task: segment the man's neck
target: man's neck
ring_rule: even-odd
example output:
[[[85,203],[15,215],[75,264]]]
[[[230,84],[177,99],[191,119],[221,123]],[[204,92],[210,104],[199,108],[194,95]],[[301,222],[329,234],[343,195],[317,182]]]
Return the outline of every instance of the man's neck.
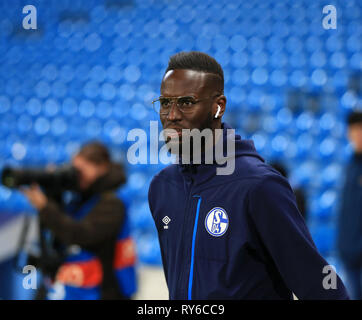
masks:
[[[211,141],[205,141],[208,139],[203,139],[201,145],[201,153],[200,151],[201,158],[201,162],[204,162],[208,157],[208,156],[212,158],[213,162],[215,162],[215,151],[214,153],[215,146],[222,137],[223,136],[222,131],[222,126],[220,121],[217,126],[214,128],[210,128],[212,131],[212,136]],[[193,149],[193,143],[191,143],[190,148],[190,159],[191,163],[193,163],[194,157],[194,152],[198,152],[194,150]]]

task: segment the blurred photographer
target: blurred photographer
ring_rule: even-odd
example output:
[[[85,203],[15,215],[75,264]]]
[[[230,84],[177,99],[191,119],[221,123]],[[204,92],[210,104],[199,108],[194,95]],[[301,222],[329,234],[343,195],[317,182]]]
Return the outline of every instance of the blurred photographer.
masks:
[[[130,236],[124,202],[116,193],[121,185],[125,183],[125,175],[121,166],[112,162],[107,148],[97,141],[84,145],[72,160],[72,166],[77,173],[77,184],[68,203],[60,203],[48,197],[37,184],[33,184],[28,188],[21,188],[24,194],[39,212],[40,225],[44,228],[50,230],[55,239],[59,242],[63,253],[63,260],[55,275],[47,294],[47,299],[92,299],[129,299],[136,289],[135,270],[135,252],[133,242]]]

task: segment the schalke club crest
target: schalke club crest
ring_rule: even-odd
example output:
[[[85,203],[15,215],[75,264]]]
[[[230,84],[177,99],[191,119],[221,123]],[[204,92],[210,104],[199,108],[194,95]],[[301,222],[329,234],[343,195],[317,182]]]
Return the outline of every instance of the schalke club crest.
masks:
[[[229,223],[228,215],[224,209],[219,207],[217,207],[210,210],[205,219],[205,227],[208,233],[213,236],[215,237],[219,237],[221,236],[227,231]]]

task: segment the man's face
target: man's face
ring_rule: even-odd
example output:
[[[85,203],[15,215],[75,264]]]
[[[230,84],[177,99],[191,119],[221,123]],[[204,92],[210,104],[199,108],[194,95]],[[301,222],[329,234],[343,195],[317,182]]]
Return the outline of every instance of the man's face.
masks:
[[[79,174],[79,187],[81,190],[85,190],[92,184],[101,176],[105,174],[107,170],[107,167],[103,165],[98,165],[88,160],[82,156],[78,155],[77,155],[73,158],[72,162],[72,166],[76,168]]]
[[[210,84],[209,74],[196,71],[179,69],[181,70],[171,70],[166,73],[161,84],[161,96],[166,98],[169,97],[192,96],[197,100],[202,99],[201,101],[193,105],[192,111],[185,113],[181,112],[175,104],[173,104],[168,115],[160,115],[160,119],[164,129],[174,129],[177,131],[178,135],[175,140],[178,138],[178,143],[181,143],[181,129],[199,129],[200,131],[206,128],[214,129],[215,123],[213,120],[213,109],[217,109],[217,98],[212,99],[211,97],[216,95],[217,93]],[[206,98],[210,99],[204,100]]]
[[[350,125],[348,129],[348,136],[350,141],[353,145],[355,152],[362,153],[362,123],[356,123],[351,125]]]

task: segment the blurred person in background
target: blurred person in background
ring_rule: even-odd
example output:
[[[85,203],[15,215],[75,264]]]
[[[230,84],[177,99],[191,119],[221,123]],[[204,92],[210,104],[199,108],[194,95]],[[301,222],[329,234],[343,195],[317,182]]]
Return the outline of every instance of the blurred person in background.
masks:
[[[306,200],[304,190],[301,188],[293,188],[293,192],[294,192],[296,198],[296,202],[299,210],[304,219],[306,220]],[[284,165],[280,162],[276,161],[270,163],[271,166],[279,172],[286,178],[288,179],[288,172]]]
[[[61,205],[46,196],[37,184],[22,190],[31,203],[39,212],[40,224],[52,233],[63,249],[63,260],[56,272],[55,279],[51,279],[51,284],[47,289],[46,299],[84,300],[105,299],[129,299],[136,289],[136,283],[134,266],[135,262],[135,252],[133,242],[130,236],[124,201],[115,193],[125,183],[126,179],[122,166],[112,162],[107,147],[98,142],[90,142],[82,147],[72,160],[72,166],[76,169],[78,180],[77,188],[68,204]]]
[[[348,288],[352,299],[362,300],[362,111],[354,111],[349,115],[347,120],[348,130],[348,136],[353,148],[353,154],[349,163],[346,169],[345,180],[344,186],[342,191],[340,212],[338,226],[338,231],[337,246],[341,260],[345,268]]]

